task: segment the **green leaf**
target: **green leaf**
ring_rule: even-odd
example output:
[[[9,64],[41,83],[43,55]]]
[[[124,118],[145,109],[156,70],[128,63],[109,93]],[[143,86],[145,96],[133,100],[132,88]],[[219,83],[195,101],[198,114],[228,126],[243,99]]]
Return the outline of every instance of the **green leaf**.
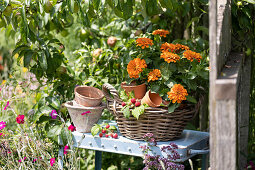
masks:
[[[197,103],[197,101],[193,96],[187,95],[189,96],[186,96],[187,101],[194,103]]]
[[[136,118],[137,118],[138,121],[140,115],[142,115],[145,111],[145,106],[143,105],[138,106],[140,107],[135,107],[132,111],[132,115]]]
[[[160,89],[160,85],[156,84],[152,84],[154,85],[151,85],[151,92],[153,92],[158,93],[158,92]]]
[[[175,111],[175,109],[179,107],[181,105],[179,103],[175,103],[173,104],[169,104],[168,108],[168,112],[171,113]]]
[[[47,70],[47,61],[46,56],[44,52],[40,52],[42,53],[39,53],[38,57],[39,63],[42,69]]]
[[[132,91],[128,93],[129,95],[129,97],[130,99],[135,98],[134,91]]]
[[[114,126],[110,126],[109,129],[110,130],[114,130],[114,131],[118,129]]]
[[[149,16],[151,16],[155,15],[159,13],[159,8],[157,2],[157,0],[147,0],[146,7],[146,11]]]
[[[26,45],[20,45],[22,46],[18,46],[12,53],[12,57],[13,56],[23,50],[28,49],[30,48]]]
[[[32,57],[34,53],[32,50],[27,52],[24,54],[24,67],[28,67],[31,61]]]
[[[46,100],[49,104],[51,106],[57,110],[60,108],[60,101],[55,97],[54,97],[48,96],[50,97],[46,97]]]
[[[101,130],[101,126],[97,124],[95,124],[91,129],[91,134],[94,136]]]
[[[125,106],[120,110],[123,111],[123,115],[127,118],[131,117],[130,116],[130,109],[128,105]]]
[[[3,0],[5,1],[1,1],[0,4],[0,12],[3,12],[9,3],[9,0]]]
[[[129,98],[128,97],[128,96],[124,90],[121,90],[120,92],[120,96],[121,100],[124,100],[122,101],[127,102]]]
[[[255,4],[255,0],[243,0],[249,3]]]
[[[52,138],[57,136],[61,133],[62,127],[62,125],[55,125],[54,127],[50,128],[47,134],[48,137],[52,137]]]

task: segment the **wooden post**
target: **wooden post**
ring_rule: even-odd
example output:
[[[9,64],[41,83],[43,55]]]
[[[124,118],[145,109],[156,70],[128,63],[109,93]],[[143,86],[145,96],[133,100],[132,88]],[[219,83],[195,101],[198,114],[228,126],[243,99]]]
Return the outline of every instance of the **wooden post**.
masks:
[[[242,53],[230,53],[231,49],[231,0],[210,0],[209,13],[209,28],[210,36],[209,34],[210,48],[210,95],[209,101],[210,119],[210,165],[212,170],[228,170],[243,169],[246,162],[245,156],[241,153],[247,153],[248,132],[249,100],[249,95],[250,65],[249,58],[245,58]]]

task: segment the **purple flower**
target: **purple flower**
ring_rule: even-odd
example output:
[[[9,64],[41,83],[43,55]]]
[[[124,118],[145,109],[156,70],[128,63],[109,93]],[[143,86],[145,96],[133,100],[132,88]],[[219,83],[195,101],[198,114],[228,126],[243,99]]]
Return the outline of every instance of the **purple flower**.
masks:
[[[6,126],[6,122],[1,121],[0,124],[0,130],[4,129]]]
[[[52,167],[55,162],[55,158],[51,158],[50,160],[50,164]]]
[[[9,101],[7,101],[7,103],[5,107],[4,108],[5,111],[9,105]]]
[[[56,119],[58,114],[57,115],[57,111],[56,110],[52,110],[52,111],[49,115],[53,118],[51,119]]]
[[[88,113],[91,113],[91,111],[87,111],[80,114],[83,115],[84,115]]]

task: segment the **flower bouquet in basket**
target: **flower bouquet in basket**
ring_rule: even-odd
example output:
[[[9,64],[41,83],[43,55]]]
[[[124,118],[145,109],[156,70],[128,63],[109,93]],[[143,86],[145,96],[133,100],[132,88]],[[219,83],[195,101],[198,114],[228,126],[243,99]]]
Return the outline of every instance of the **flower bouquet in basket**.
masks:
[[[142,135],[149,132],[154,134],[159,141],[170,140],[181,135],[185,125],[194,115],[198,108],[201,94],[207,92],[208,86],[208,60],[204,53],[198,53],[190,42],[189,45],[177,43],[177,41],[171,43],[164,41],[170,33],[166,30],[156,30],[151,34],[148,33],[142,37],[129,41],[127,45],[127,53],[124,53],[124,66],[127,71],[127,75],[126,82],[121,85],[124,90],[119,93],[107,86],[114,98],[107,97],[108,102],[115,101],[107,107],[115,114],[120,131],[125,136],[134,139],[142,139]],[[136,87],[142,85],[146,88],[138,91]],[[136,94],[141,91],[144,94]],[[123,131],[120,130],[123,126]]]

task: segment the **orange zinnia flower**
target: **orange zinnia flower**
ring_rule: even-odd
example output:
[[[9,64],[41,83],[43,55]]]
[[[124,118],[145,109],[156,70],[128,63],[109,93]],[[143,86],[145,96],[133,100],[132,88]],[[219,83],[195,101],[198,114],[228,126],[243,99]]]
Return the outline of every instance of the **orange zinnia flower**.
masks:
[[[160,59],[161,58],[162,58],[168,63],[172,62],[176,62],[176,61],[180,60],[180,56],[178,56],[178,55],[171,52],[165,52],[161,53]]]
[[[188,95],[187,90],[180,84],[175,84],[167,94],[168,94],[168,98],[173,101],[171,102],[174,103],[180,103],[184,100],[186,100],[186,96]]]
[[[176,50],[181,50],[179,49],[185,50],[189,50],[189,47],[181,44],[175,44],[176,46]]]
[[[140,74],[143,70],[143,69],[147,67],[147,65],[144,59],[136,58],[135,59],[130,61],[127,67],[127,70],[130,78],[139,78],[139,72]]]
[[[175,44],[171,44],[166,42],[167,43],[164,43],[162,44],[160,49],[161,49],[162,52],[166,52],[165,51],[169,52],[169,49],[172,53],[173,52],[176,50],[176,45]]]
[[[149,48],[149,45],[153,45],[153,40],[152,40],[149,38],[140,38],[136,39],[137,46],[141,46],[142,49],[147,48]]]
[[[148,82],[158,80],[158,78],[162,77],[161,76],[161,71],[159,69],[155,69],[149,73],[148,76]]]
[[[160,29],[153,31],[152,35],[159,35],[161,37],[166,37],[167,34],[169,34],[169,31],[161,29]]]
[[[192,62],[195,58],[199,63],[202,58],[203,57],[199,54],[201,53],[197,53],[190,50],[188,50],[184,52],[183,55],[184,57],[191,61]]]

